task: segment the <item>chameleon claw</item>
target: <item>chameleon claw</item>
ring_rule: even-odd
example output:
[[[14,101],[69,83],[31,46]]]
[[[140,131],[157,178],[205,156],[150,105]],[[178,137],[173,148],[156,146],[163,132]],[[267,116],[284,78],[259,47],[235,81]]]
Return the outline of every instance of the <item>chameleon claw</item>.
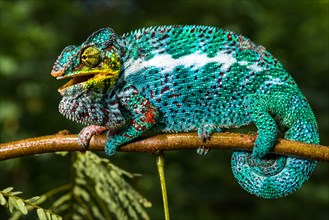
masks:
[[[207,143],[205,142],[210,141],[211,137],[209,136],[205,136],[201,137],[203,143]]]
[[[216,129],[215,126],[214,126],[210,124],[205,124],[207,125],[204,125],[197,130],[199,138],[201,139],[203,143],[205,143],[211,139],[211,136]],[[197,149],[197,152],[199,155],[206,156],[210,149],[203,146]]]
[[[201,148],[200,146],[197,150],[197,153],[202,156],[206,156],[207,154],[210,150],[210,149],[203,146]]]

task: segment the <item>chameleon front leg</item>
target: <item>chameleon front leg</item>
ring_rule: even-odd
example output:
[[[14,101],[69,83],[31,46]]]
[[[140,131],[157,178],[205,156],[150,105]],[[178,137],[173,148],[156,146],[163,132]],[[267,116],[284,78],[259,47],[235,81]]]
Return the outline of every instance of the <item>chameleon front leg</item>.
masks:
[[[117,147],[122,145],[136,138],[142,134],[155,124],[157,120],[158,116],[158,112],[156,108],[144,97],[139,93],[138,89],[134,86],[125,86],[122,90],[118,96],[120,104],[127,110],[128,110],[131,116],[131,120],[129,122],[125,127],[120,130],[116,131],[109,131],[105,147],[106,154],[110,156],[115,154]]]
[[[85,151],[88,149],[89,143],[92,137],[97,134],[101,134],[108,130],[108,128],[106,127],[95,125],[89,125],[91,126],[84,127],[80,132],[78,135],[78,144],[83,147],[83,151]]]

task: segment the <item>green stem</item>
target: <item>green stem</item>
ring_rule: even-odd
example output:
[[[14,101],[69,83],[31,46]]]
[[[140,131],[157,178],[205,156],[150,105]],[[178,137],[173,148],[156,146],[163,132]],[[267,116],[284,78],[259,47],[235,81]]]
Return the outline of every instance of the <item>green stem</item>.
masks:
[[[165,220],[169,220],[170,219],[169,214],[169,210],[167,194],[165,178],[164,169],[164,155],[162,151],[159,151],[156,155],[156,162],[159,174],[160,180],[160,182],[162,194],[164,208]]]

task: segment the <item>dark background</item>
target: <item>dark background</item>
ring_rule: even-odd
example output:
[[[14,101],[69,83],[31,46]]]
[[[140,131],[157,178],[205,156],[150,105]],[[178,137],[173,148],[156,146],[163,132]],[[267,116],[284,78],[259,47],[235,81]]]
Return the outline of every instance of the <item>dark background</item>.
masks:
[[[50,74],[53,63],[64,47],[71,44],[80,44],[93,32],[103,27],[111,26],[119,35],[138,28],[154,25],[183,24],[192,24],[209,25],[231,30],[247,36],[258,44],[264,45],[271,53],[279,59],[297,82],[310,103],[318,120],[321,144],[329,145],[328,84],[328,41],[328,0],[276,0],[251,1],[237,0],[233,1],[181,0],[172,1],[96,0],[65,1],[61,0],[38,0],[6,1],[2,0],[0,7],[1,24],[0,35],[1,54],[0,59],[0,89],[1,93],[0,108],[0,137],[2,142],[55,133],[60,130],[67,129],[74,133],[78,133],[82,126],[68,120],[58,113],[58,104],[61,98],[56,90],[64,81],[56,81]],[[329,219],[329,164],[320,163],[309,181],[297,192],[283,199],[265,200],[257,198],[245,192],[237,183],[231,174],[230,165],[230,151],[213,150],[205,157],[200,157],[193,151],[179,151],[167,152],[166,171],[170,210],[172,219],[305,219]],[[70,162],[68,158],[52,154],[46,154],[32,157],[14,159],[0,162],[0,189],[12,186],[24,193],[22,197],[27,198],[44,193],[69,181]],[[153,156],[139,153],[119,153],[110,160],[115,164],[129,171],[144,174],[131,182],[136,189],[154,204],[149,213],[152,219],[163,219],[162,203],[159,182]],[[6,209],[0,206],[0,219],[6,219]],[[246,128],[237,132],[249,132]]]

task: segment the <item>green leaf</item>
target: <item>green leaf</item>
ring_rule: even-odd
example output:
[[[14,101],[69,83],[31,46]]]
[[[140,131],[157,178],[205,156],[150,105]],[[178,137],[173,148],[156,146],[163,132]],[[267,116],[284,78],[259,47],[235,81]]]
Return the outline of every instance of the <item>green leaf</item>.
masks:
[[[25,216],[28,212],[27,209],[25,205],[25,204],[22,199],[18,199],[16,202],[18,210],[20,210]]]
[[[8,202],[7,201],[4,196],[0,193],[0,205],[4,205]]]
[[[98,207],[94,205],[91,207],[91,210],[93,214],[93,216],[94,216],[98,219],[106,219],[102,214]]]
[[[52,220],[62,220],[62,217],[58,216],[59,215],[52,214],[51,217]]]
[[[39,208],[37,210],[37,214],[40,220],[41,219],[47,219],[46,215],[43,209]]]
[[[29,199],[26,200],[26,202],[33,203],[41,198],[40,196],[37,196],[33,197]]]
[[[23,193],[21,191],[18,191],[10,193],[10,195],[18,195]]]
[[[66,194],[62,196],[53,203],[52,207],[55,208],[60,206],[71,199],[71,195],[70,194]]]
[[[17,204],[16,205],[16,201],[13,197],[9,197],[8,202],[9,207],[9,211],[12,213]]]
[[[47,219],[51,220],[52,218],[51,214],[49,212],[45,212],[46,216],[46,220]]]
[[[13,187],[9,187],[3,190],[1,191],[4,193],[8,193],[14,189]]]

